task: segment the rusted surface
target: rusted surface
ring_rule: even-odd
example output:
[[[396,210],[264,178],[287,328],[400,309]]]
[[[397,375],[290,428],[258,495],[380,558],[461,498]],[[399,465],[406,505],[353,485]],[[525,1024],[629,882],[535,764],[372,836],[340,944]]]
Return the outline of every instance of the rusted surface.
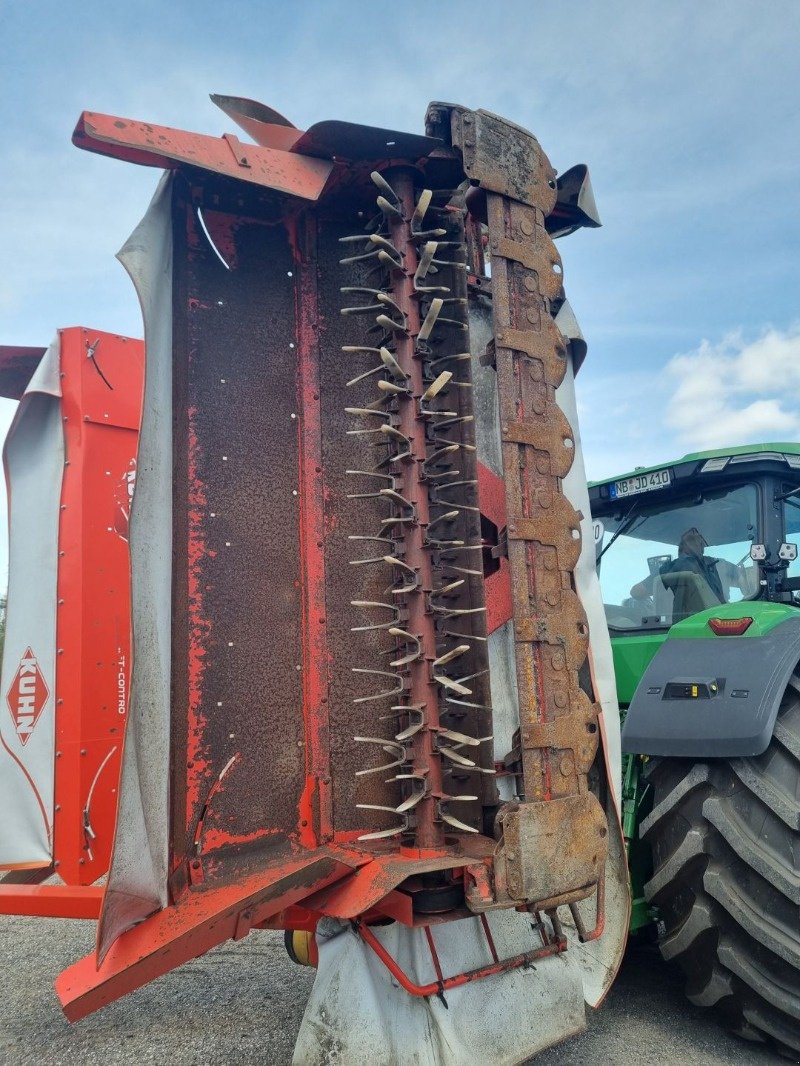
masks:
[[[176,864],[195,850],[197,822],[204,816],[203,851],[215,843],[251,843],[276,832],[287,834],[295,830],[304,777],[302,601],[300,571],[298,412],[293,258],[286,230],[250,216],[232,220],[237,268],[226,271],[199,227],[195,191],[179,181],[175,199],[174,482],[173,766],[173,847]],[[216,782],[232,758],[224,783],[204,811]]]
[[[505,808],[499,818],[503,836],[503,847],[496,859],[495,879],[505,880],[509,897],[544,902],[580,891],[584,896],[593,893],[602,876],[608,850],[606,817],[599,802],[591,792],[566,797],[560,802],[526,803]]]
[[[449,104],[431,103],[426,116],[426,131],[432,136],[440,136],[461,152],[465,174],[485,190],[526,203],[537,204],[546,216],[552,210],[556,199],[556,172],[530,132],[486,111],[473,111]]]
[[[117,941],[99,967],[92,955],[66,969],[57,979],[56,988],[67,1018],[75,1021],[218,944],[241,935],[243,923],[246,929],[265,922],[270,916],[349,873],[352,867],[341,854],[333,854],[323,849],[296,857],[284,855],[254,873],[236,878],[226,878],[206,890],[186,894],[178,904],[153,916],[146,922],[130,930]]]
[[[525,873],[519,840],[503,839],[497,855],[497,900],[505,896],[534,903],[538,896],[566,901],[572,892],[597,883],[598,852],[586,819],[571,824],[572,804],[589,804],[605,825],[601,808],[588,792],[588,776],[598,745],[597,710],[581,689],[578,675],[589,651],[586,618],[574,589],[573,572],[580,554],[580,517],[563,496],[560,479],[569,471],[574,454],[574,434],[555,403],[555,390],[566,372],[566,342],[553,320],[563,298],[561,260],[544,223],[556,204],[555,174],[534,137],[491,115],[433,104],[428,115],[428,131],[450,136],[450,143],[463,153],[465,171],[486,196],[476,203],[488,227],[488,246],[492,267],[492,304],[495,341],[492,352],[497,381],[520,713],[519,792],[526,802],[508,834],[527,835],[536,854],[535,824],[568,826],[574,862],[552,867],[543,837],[538,859],[529,859],[543,873],[537,881]]]
[[[247,145],[245,154],[236,154],[227,140],[123,118],[84,111],[73,134],[73,144],[89,151],[112,156],[143,165],[169,169],[181,166],[193,166],[313,201],[319,198],[332,172],[333,164],[327,160],[309,158],[262,146]]]

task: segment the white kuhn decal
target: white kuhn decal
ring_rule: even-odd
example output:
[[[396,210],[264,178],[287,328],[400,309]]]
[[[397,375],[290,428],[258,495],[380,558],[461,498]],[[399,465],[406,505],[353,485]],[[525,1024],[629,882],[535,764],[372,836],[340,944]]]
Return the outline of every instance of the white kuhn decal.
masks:
[[[49,691],[32,649],[28,647],[22,658],[6,695],[7,702],[17,735],[23,745],[27,743],[49,699]]]
[[[135,486],[136,476],[136,458],[130,460],[129,468],[124,472],[117,486],[115,493],[115,513],[113,530],[124,540],[128,542],[128,536],[130,508]]]

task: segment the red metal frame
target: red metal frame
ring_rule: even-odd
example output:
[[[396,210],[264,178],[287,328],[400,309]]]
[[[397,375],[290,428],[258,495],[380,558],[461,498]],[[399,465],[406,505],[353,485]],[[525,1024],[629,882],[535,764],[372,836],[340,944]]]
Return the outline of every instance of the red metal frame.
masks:
[[[57,643],[55,739],[56,743],[53,849],[53,868],[64,884],[49,886],[0,884],[0,912],[82,918],[98,916],[100,889],[87,890],[108,870],[116,818],[117,794],[130,674],[130,584],[127,533],[128,505],[135,469],[144,367],[144,342],[83,327],[60,330],[60,365],[66,462],[61,492],[56,627]],[[0,361],[0,389],[20,395],[19,362]],[[29,369],[45,350],[29,348]],[[4,381],[10,371],[16,372],[15,380]]]

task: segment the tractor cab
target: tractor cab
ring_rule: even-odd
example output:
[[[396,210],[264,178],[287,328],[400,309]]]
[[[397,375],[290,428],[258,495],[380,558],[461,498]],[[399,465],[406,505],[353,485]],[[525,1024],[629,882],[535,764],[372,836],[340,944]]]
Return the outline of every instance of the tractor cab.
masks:
[[[596,556],[606,615],[612,638],[661,633],[697,614],[722,605],[753,601],[769,601],[800,606],[800,445],[770,444],[691,454],[674,463],[652,468],[638,468],[630,474],[590,485]]]
[[[755,1040],[773,1040],[792,1058],[800,1051],[800,929],[797,918],[800,826],[800,445],[778,443],[753,445],[687,455],[680,460],[590,485],[598,573],[612,645],[618,699],[623,719],[622,821],[631,878],[632,932],[658,930],[660,953],[683,970],[692,1003],[719,1008],[728,1025]]]

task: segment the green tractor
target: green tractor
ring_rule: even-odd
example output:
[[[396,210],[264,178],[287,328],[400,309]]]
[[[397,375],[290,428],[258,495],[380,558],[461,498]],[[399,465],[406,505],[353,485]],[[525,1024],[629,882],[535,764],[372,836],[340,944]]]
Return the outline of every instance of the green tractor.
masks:
[[[631,932],[657,929],[661,954],[682,968],[691,1002],[716,1009],[728,1026],[745,1039],[773,1042],[796,1058],[800,1049],[800,563],[800,445],[764,444],[691,454],[669,465],[647,468],[590,486],[597,562],[614,655],[618,696],[623,717],[623,827],[628,848],[633,900]]]

